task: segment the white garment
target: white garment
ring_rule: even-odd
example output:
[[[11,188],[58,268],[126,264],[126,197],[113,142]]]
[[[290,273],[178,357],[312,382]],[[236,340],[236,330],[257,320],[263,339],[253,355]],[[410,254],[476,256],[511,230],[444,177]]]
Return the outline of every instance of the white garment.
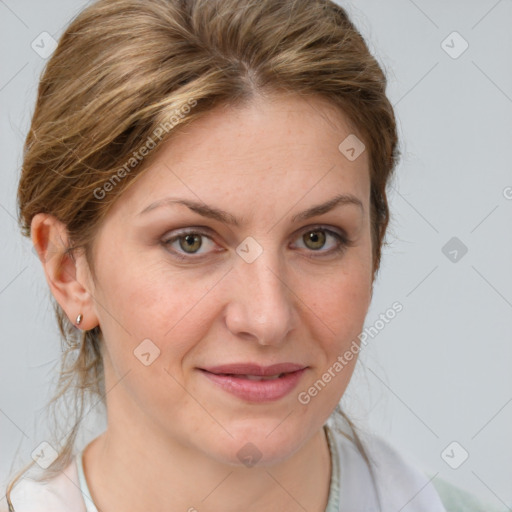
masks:
[[[325,427],[329,442],[333,470],[331,476],[329,499],[326,512],[411,512],[446,512],[439,496],[426,475],[409,463],[388,443],[378,436],[360,433],[360,438],[372,464],[375,480],[361,454],[353,442],[328,423]],[[11,494],[11,499],[16,512],[97,512],[87,487],[81,463],[81,452],[68,467],[50,482],[42,483],[26,478],[18,483]],[[379,497],[382,502],[379,509]]]
[[[331,497],[325,512],[446,512],[438,493],[425,474],[406,460],[394,447],[379,436],[358,432],[359,437],[372,466],[371,470],[353,441],[338,431],[338,427],[350,437],[349,431],[344,424],[334,421],[327,430],[328,438],[332,437],[330,444],[333,466],[333,476],[336,472],[334,461],[339,461],[339,473],[331,484],[331,494],[334,488],[340,501],[331,503]]]

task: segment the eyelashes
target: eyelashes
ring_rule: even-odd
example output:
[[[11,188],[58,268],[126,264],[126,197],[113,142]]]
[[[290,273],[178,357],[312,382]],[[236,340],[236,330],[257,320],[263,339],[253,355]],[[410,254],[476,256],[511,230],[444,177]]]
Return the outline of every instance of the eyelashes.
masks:
[[[174,257],[182,261],[188,260],[193,262],[205,259],[214,254],[222,251],[216,250],[208,251],[208,245],[213,249],[217,245],[213,240],[211,231],[200,228],[188,228],[179,231],[172,236],[163,238],[160,242],[168,252]],[[354,246],[354,242],[347,237],[345,233],[341,233],[322,225],[305,228],[295,240],[299,240],[303,246],[299,248],[307,252],[306,257],[317,259],[343,255],[348,247]],[[329,239],[334,240],[334,246],[327,250],[323,250],[324,246],[329,244]],[[306,244],[310,244],[314,247],[312,248]],[[197,252],[202,250],[206,250],[206,252]],[[203,243],[206,238],[207,242]]]

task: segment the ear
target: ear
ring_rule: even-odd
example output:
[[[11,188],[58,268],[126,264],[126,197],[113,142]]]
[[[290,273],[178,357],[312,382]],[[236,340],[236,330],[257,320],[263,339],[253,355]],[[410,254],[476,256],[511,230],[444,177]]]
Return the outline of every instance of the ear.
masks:
[[[33,218],[31,224],[31,238],[43,267],[48,284],[53,295],[66,314],[71,323],[81,330],[90,330],[99,324],[94,305],[93,296],[94,287],[84,255],[80,253],[73,256],[65,251],[69,246],[69,241],[66,226],[55,217],[44,213],[38,213]],[[83,318],[79,326],[76,325],[76,318],[82,312]]]

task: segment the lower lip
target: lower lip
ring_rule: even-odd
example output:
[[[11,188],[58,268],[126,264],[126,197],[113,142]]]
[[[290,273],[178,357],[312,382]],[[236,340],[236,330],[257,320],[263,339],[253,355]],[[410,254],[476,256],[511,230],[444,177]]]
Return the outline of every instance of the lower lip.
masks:
[[[233,376],[214,374],[202,369],[202,371],[206,377],[230,393],[242,399],[252,402],[262,402],[275,401],[284,397],[292,391],[298,384],[305,370],[304,369],[288,373],[279,378],[271,380],[250,380],[243,378]]]

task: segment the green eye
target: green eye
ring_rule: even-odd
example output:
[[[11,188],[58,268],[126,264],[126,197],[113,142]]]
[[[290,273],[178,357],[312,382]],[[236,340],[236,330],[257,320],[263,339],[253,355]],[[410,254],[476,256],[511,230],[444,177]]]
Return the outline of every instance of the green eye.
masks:
[[[315,226],[304,231],[299,238],[303,245],[298,247],[312,254],[307,257],[317,258],[326,257],[344,253],[347,247],[354,245],[345,235],[321,226]],[[176,233],[175,235],[162,241],[162,243],[173,255],[182,260],[197,260],[207,256],[209,252],[217,252],[213,250],[209,251],[208,244],[212,250],[215,244],[209,233],[199,230],[191,230]],[[328,243],[330,248],[323,250]],[[331,238],[332,242],[329,244]]]
[[[332,230],[322,226],[315,226],[304,232],[301,239],[306,249],[311,249],[307,252],[313,253],[308,257],[315,258],[328,257],[336,254],[340,255],[344,253],[347,248],[355,244],[343,234]],[[331,249],[323,250],[329,238],[331,238],[335,241],[331,244]]]
[[[163,245],[167,248],[179,258],[182,259],[186,259],[188,254],[192,257],[188,259],[193,259],[194,255],[204,256],[205,251],[199,252],[201,248],[206,247],[208,250],[208,244],[213,246],[214,242],[207,233],[197,230],[196,231],[190,230],[181,232],[163,241]],[[196,260],[200,256],[195,256]]]
[[[325,244],[327,238],[325,232],[321,230],[314,231],[310,231],[302,237],[304,244],[313,250],[317,250],[322,248]],[[307,245],[311,242],[311,246]]]
[[[180,247],[187,253],[194,253],[201,248],[202,245],[201,234],[187,234],[178,238]]]

